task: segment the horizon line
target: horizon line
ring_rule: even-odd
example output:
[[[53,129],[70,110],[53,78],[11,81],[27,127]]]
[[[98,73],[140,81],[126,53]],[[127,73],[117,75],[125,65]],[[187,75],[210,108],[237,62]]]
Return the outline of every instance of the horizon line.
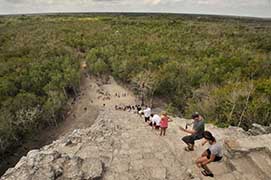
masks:
[[[186,13],[168,12],[135,12],[131,11],[131,12],[126,11],[122,12],[121,11],[117,12],[111,11],[113,12],[107,11],[109,12],[103,11],[92,12],[84,11],[72,11],[68,12],[42,12],[41,13],[35,12],[23,13],[19,13],[1,14],[0,12],[0,16],[17,16],[24,15],[28,16],[37,15],[52,15],[75,14],[154,14],[158,15],[158,14],[177,15],[189,15],[208,16],[215,16],[224,17],[241,18],[245,18],[271,20],[271,17],[259,16],[240,15],[228,14],[216,14],[198,13]]]

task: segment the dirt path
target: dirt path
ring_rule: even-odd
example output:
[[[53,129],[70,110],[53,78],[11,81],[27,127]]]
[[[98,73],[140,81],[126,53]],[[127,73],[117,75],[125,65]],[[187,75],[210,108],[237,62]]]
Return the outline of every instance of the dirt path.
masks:
[[[43,132],[39,138],[42,144],[38,145],[40,147],[51,142],[68,133],[70,133],[76,129],[82,129],[90,127],[95,121],[98,115],[100,110],[106,108],[112,108],[116,105],[126,105],[135,103],[135,98],[132,92],[118,85],[114,79],[111,76],[108,81],[104,84],[98,79],[93,77],[89,77],[82,80],[81,85],[81,93],[71,105],[71,111],[67,113],[69,114],[65,121],[61,122],[57,127],[50,127]],[[115,96],[116,93],[121,96]]]
[[[22,156],[26,155],[29,150],[33,149],[37,149],[45,145],[49,144],[53,141],[68,133],[70,133],[76,129],[82,129],[90,127],[95,121],[100,111],[104,104],[108,107],[112,107],[116,104],[134,104],[134,98],[132,93],[118,85],[114,80],[115,79],[110,78],[107,84],[103,84],[97,79],[92,77],[82,79],[81,86],[80,95],[72,104],[70,102],[71,110],[68,114],[67,118],[63,121],[59,122],[57,126],[52,127],[48,127],[44,129],[39,131],[40,132],[33,137],[30,137],[23,141],[22,145],[18,146],[16,150],[6,155],[6,157],[1,159],[0,166],[0,175],[4,173],[8,168],[14,166],[19,160]],[[116,97],[115,94],[116,93],[120,94],[120,97]],[[126,97],[122,96],[122,94],[126,94]],[[110,97],[110,100],[107,98]]]

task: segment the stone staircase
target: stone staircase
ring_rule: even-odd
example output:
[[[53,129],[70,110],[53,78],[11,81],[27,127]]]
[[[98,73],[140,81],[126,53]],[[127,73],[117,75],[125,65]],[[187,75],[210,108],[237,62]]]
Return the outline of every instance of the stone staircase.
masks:
[[[205,180],[211,179],[220,180],[271,180],[271,158],[270,154],[271,142],[271,135],[266,135],[251,137],[241,130],[236,128],[220,129],[208,124],[206,129],[214,133],[218,140],[224,144],[224,152],[225,156],[221,162],[211,163],[209,167],[214,171],[215,178],[202,177],[199,169],[195,166],[195,161],[208,146],[202,147],[199,141],[196,142],[195,151],[191,152],[184,151],[185,144],[180,139],[185,133],[179,130],[179,126],[184,126],[187,120],[175,118],[169,124],[166,136],[160,137],[157,131],[145,124],[143,118],[136,114],[130,112],[116,111],[110,108],[104,108],[93,126],[87,129],[80,130],[76,130],[69,135],[63,137],[49,145],[37,150],[30,152],[27,156],[22,158],[15,168],[8,170],[1,180],[12,179],[16,180],[35,179],[93,179],[116,180],[132,180],[136,179],[157,180],[161,179],[176,180],[200,179]]]
[[[260,135],[256,136],[249,136],[241,129],[234,127],[224,129],[218,128],[212,125],[207,125],[206,129],[212,132],[215,136],[219,142],[223,142],[224,148],[224,157],[222,161],[218,162],[211,163],[209,166],[214,173],[215,177],[214,178],[210,178],[202,176],[199,169],[194,165],[194,160],[208,147],[202,147],[198,141],[196,144],[196,148],[194,152],[187,153],[181,149],[180,154],[182,155],[175,155],[179,158],[183,159],[185,162],[185,166],[193,173],[193,177],[201,179],[233,180],[249,180],[253,179],[258,180],[271,180],[271,134]],[[173,138],[176,134],[180,134],[185,135],[181,132],[178,132],[177,129],[179,125],[184,126],[187,120],[176,118],[176,121],[171,124],[172,133],[169,134],[168,138]],[[178,147],[178,143],[173,147]]]
[[[171,180],[180,179],[186,179],[190,178],[186,176],[184,164],[179,159],[175,157],[175,149],[168,147],[172,144],[168,144],[166,139],[162,137],[158,136],[158,131],[153,130],[143,122],[143,119],[138,115],[130,113],[118,111],[110,111],[113,115],[114,119],[114,123],[120,128],[120,136],[116,140],[116,145],[114,149],[112,161],[104,175],[103,179],[173,179]]]

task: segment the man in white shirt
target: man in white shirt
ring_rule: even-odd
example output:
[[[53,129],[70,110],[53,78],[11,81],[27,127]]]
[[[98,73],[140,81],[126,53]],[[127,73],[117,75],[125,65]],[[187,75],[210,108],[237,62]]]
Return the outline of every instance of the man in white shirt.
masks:
[[[152,114],[151,115],[151,124],[149,125],[153,126],[151,127],[159,130],[160,126],[161,117],[159,115],[155,114],[156,115]]]
[[[145,122],[148,122],[150,119],[151,112],[151,108],[149,107],[145,107],[147,108],[143,111],[145,119]]]

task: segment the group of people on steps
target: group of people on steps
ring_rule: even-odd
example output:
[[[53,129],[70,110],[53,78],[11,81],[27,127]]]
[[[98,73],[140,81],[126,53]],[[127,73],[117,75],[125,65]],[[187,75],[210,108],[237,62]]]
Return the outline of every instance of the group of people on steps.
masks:
[[[190,124],[186,124],[186,127],[179,127],[181,131],[188,133],[189,135],[182,137],[181,140],[186,144],[185,151],[194,151],[195,141],[203,139],[202,146],[204,146],[207,142],[210,146],[203,152],[199,158],[197,158],[196,163],[197,167],[204,169],[200,172],[205,176],[214,177],[213,172],[208,168],[207,164],[221,160],[223,156],[222,149],[222,145],[216,141],[216,139],[211,132],[205,130],[205,125],[203,117],[199,113],[195,112],[192,116],[193,122]],[[143,108],[139,105],[136,105],[137,110],[139,115],[144,115],[145,122],[149,124],[153,129],[160,130],[160,136],[166,136],[166,131],[168,127],[168,123],[172,121],[168,116],[166,112],[162,112],[160,116],[157,114],[153,114],[150,107],[147,106]]]

